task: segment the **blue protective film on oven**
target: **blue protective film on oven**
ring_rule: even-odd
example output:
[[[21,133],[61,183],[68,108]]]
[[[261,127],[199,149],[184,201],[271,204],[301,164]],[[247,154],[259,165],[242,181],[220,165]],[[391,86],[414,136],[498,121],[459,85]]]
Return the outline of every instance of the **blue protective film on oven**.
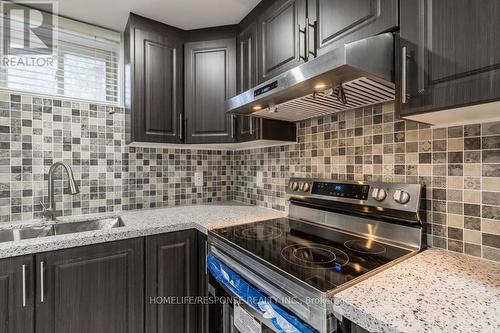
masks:
[[[255,310],[259,312],[263,317],[268,318],[279,331],[283,333],[312,333],[317,331],[273,301],[268,297],[257,289],[248,283],[211,254],[207,255],[207,266],[213,277]]]

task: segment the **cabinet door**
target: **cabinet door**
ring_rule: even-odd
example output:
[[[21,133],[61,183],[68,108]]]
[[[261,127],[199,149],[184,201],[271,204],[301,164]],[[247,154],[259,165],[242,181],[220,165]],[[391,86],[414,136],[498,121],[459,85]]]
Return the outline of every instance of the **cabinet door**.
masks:
[[[401,0],[401,21],[399,67],[400,86],[397,92],[406,91],[405,100],[399,93],[398,100],[402,103],[398,105],[402,116],[496,100],[500,99],[500,2],[496,0],[442,0],[438,1],[424,0]]]
[[[237,94],[241,93],[254,87],[257,83],[257,23],[252,23],[240,32],[237,38]],[[242,142],[254,140],[256,136],[254,130],[256,126],[255,120],[249,117],[243,116],[237,116],[236,132],[237,131],[236,137],[238,142]]]
[[[257,82],[257,27],[256,23],[253,23],[246,27],[238,34],[237,41],[237,94],[241,93],[255,86]]]
[[[185,107],[187,143],[222,143],[235,141],[235,121],[234,117],[225,113],[224,104],[225,100],[235,95],[236,91],[236,38],[185,43]]]
[[[247,116],[238,116],[236,129],[237,133],[237,142],[245,142],[255,140],[257,139],[258,135],[259,120],[255,117]]]
[[[0,332],[19,333],[27,333],[34,332],[34,283],[33,256],[24,256],[0,260]]]
[[[304,33],[305,31],[306,8],[304,0],[279,0],[262,14],[258,22],[259,49],[259,63],[258,67],[259,75],[259,84],[275,76],[299,65],[304,62],[306,58]]]
[[[157,31],[140,26],[141,27],[132,27],[133,32],[134,54],[133,60],[134,76],[131,86],[133,90],[132,97],[132,141],[164,143],[177,143],[182,141],[182,119],[180,119],[183,109],[183,40],[173,32],[169,34],[159,30]]]
[[[175,332],[181,333],[197,332],[198,327],[197,305],[183,302],[187,296],[196,296],[198,292],[198,275],[197,230],[188,230],[150,237],[146,238],[146,298],[150,299],[159,296],[175,300],[172,304],[162,304],[148,301],[146,308],[146,333]]]
[[[344,44],[392,30],[396,29],[398,24],[398,0],[316,0],[308,2],[309,23],[311,24],[308,30],[310,43],[309,49],[312,53],[316,47],[317,55],[324,54]]]
[[[36,255],[37,276],[36,333],[132,333],[143,332],[144,284],[143,238],[127,240],[57,251]]]

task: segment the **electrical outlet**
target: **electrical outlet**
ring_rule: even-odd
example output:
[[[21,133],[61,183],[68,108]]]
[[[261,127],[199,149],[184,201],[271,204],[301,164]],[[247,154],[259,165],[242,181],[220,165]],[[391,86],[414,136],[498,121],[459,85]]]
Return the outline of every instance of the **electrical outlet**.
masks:
[[[263,172],[261,171],[257,171],[256,178],[256,185],[258,188],[262,188],[264,187],[263,180]]]
[[[195,186],[200,187],[198,186],[203,186],[204,181],[203,178],[203,172],[195,172],[194,176],[194,180]]]

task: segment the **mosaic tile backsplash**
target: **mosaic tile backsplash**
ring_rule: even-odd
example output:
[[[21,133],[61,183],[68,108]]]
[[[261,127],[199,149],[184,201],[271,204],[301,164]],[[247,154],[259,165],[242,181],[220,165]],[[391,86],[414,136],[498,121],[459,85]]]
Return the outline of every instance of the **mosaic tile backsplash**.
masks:
[[[426,227],[429,245],[500,262],[500,122],[432,129],[426,125],[395,119],[393,102],[368,108],[349,111],[306,121],[300,123],[298,144],[292,145],[235,152],[233,159],[233,193],[236,200],[281,210],[287,210],[285,186],[289,177],[311,177],[333,179],[366,180],[393,182],[422,183],[426,185],[428,214]],[[264,171],[264,188],[256,188],[256,171]]]
[[[0,92],[0,222],[27,220],[40,217],[42,209],[40,201],[47,203],[47,172],[52,162],[65,161],[72,165],[81,193],[75,196],[64,193],[65,177],[60,171],[56,183],[57,215],[72,215],[234,200],[281,210],[287,210],[285,186],[288,179],[295,176],[340,179],[419,183],[427,185],[428,212],[426,228],[430,245],[500,262],[500,122],[432,129],[425,125],[395,119],[393,103],[333,114],[299,123],[298,144],[233,152],[227,151],[129,147],[125,144],[124,109],[80,102]],[[194,172],[204,172],[204,186],[195,187]],[[256,171],[264,171],[264,188],[256,188]]]
[[[55,182],[57,215],[71,215],[190,204],[231,199],[231,183],[230,154],[225,151],[193,150],[153,148],[135,148],[126,146],[124,138],[124,110],[120,108],[54,99],[0,92],[0,222],[26,220],[40,217],[42,208],[39,202],[43,201],[48,205],[47,188],[47,173],[51,164],[57,161],[64,161],[71,165],[80,188],[80,194],[73,196],[63,193],[66,175],[60,169]],[[205,185],[201,187],[194,187],[194,172],[203,172]]]

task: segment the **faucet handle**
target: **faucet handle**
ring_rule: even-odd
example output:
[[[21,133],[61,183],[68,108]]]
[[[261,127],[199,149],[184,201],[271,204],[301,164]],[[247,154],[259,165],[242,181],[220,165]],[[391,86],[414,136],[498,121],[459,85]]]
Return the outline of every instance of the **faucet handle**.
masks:
[[[49,208],[47,208],[45,204],[41,201],[39,201],[39,202],[43,209],[42,215],[44,216],[46,220],[53,221],[57,220],[56,219],[55,212],[53,209]]]

